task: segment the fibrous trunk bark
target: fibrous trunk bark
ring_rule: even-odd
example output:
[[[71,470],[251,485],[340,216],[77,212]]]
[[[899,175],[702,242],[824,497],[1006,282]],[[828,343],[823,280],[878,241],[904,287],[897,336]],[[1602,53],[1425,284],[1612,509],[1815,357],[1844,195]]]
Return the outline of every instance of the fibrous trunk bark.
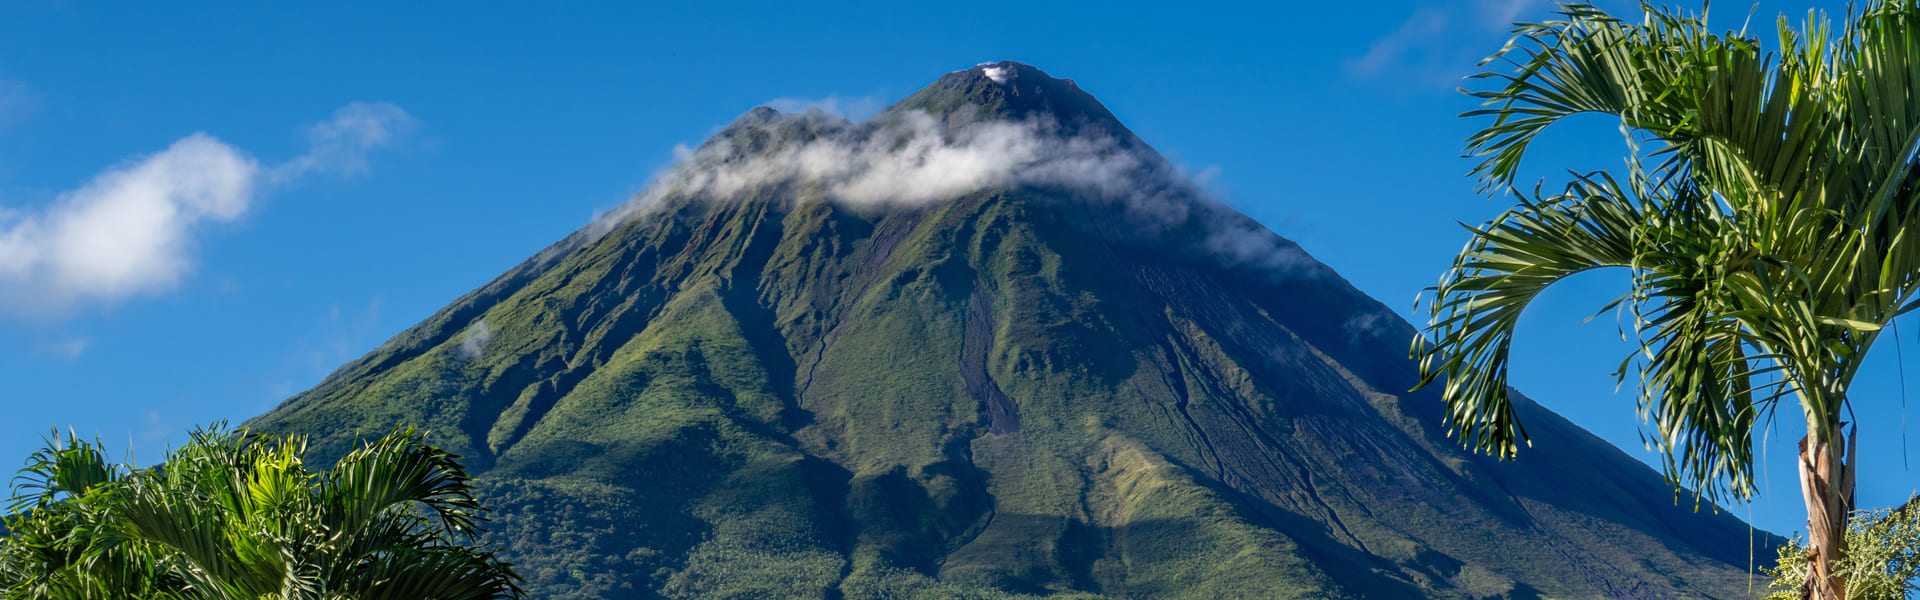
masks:
[[[1843,440],[1839,433],[1841,427],[1832,427],[1826,440],[1817,440],[1810,435],[1799,443],[1799,472],[1802,492],[1808,512],[1809,554],[1809,571],[1801,589],[1801,598],[1809,600],[1846,600],[1846,582],[1835,571],[1838,562],[1847,552],[1845,537],[1853,505],[1854,487],[1854,436],[1858,427]]]

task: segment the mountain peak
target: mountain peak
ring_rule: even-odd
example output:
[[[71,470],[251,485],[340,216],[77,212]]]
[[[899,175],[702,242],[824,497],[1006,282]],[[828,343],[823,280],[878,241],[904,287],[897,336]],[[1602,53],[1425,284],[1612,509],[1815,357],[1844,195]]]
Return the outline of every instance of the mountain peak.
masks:
[[[359,445],[361,434],[417,424],[465,461],[482,502],[497,511],[487,538],[527,576],[528,596],[546,598],[1137,598],[1607,598],[1751,598],[1748,549],[1765,557],[1779,541],[1724,513],[1694,514],[1656,472],[1532,402],[1515,402],[1533,428],[1534,449],[1513,463],[1473,454],[1447,438],[1437,391],[1410,392],[1417,370],[1404,351],[1414,328],[1255,221],[1198,193],[1079,86],[1019,63],[994,62],[947,74],[864,125],[827,114],[754,109],[623,207],[444,309],[248,425],[260,433],[308,435],[311,460],[333,460]]]
[[[1124,126],[1104,105],[1070,79],[1056,78],[1034,66],[1005,59],[947,73],[925,87],[885,108],[866,123],[856,124],[833,114],[816,110],[788,114],[767,106],[757,107],[735,119],[700,147],[702,151],[721,147],[729,160],[788,146],[791,142],[848,134],[859,136],[914,121],[918,115],[931,116],[940,132],[955,132],[980,123],[1000,121],[1024,122],[1042,128],[1049,135],[1095,138],[1121,149],[1151,151],[1150,147]],[[1155,154],[1151,163],[1163,162]]]
[[[1134,137],[1105,106],[1070,79],[1056,78],[1036,67],[1015,61],[1005,60],[978,64],[971,68],[948,73],[924,88],[889,107],[882,115],[914,110],[952,118],[984,120],[1046,118],[1057,122],[1066,134],[1104,132],[1125,139]]]

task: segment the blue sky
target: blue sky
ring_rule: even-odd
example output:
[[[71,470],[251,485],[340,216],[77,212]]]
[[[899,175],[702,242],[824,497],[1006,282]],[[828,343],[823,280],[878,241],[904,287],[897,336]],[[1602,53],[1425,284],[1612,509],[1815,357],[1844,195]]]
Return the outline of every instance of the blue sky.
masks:
[[[195,425],[254,416],[629,197],[672,160],[675,144],[694,144],[753,106],[802,107],[830,102],[842,112],[868,113],[950,71],[1001,58],[1019,60],[1076,80],[1156,148],[1209,180],[1221,198],[1302,245],[1362,289],[1408,315],[1417,290],[1434,282],[1467,237],[1457,223],[1486,221],[1511,203],[1474,195],[1459,143],[1481,123],[1454,117],[1474,104],[1453,90],[1475,62],[1505,41],[1506,22],[1546,17],[1549,4],[1536,0],[1427,0],[1360,3],[1134,4],[924,3],[586,5],[524,13],[449,3],[411,10],[366,5],[112,5],[13,3],[0,8],[0,260],[13,242],[15,272],[0,272],[0,462],[25,458],[53,426],[99,437],[149,460]],[[1610,321],[1580,324],[1624,279],[1599,273],[1568,282],[1539,301],[1524,319],[1514,377],[1521,390],[1645,460],[1629,389],[1616,394],[1610,371],[1627,350]],[[1867,506],[1895,504],[1919,486],[1904,438],[1905,410],[1895,345],[1882,342],[1854,391],[1863,442],[1860,499]],[[1804,528],[1792,463],[1799,416],[1786,413],[1763,447],[1762,498],[1735,511],[1774,532]],[[1616,125],[1599,118],[1567,122],[1529,164],[1526,179],[1621,165]],[[1769,32],[1780,11],[1804,12],[1807,4],[1764,1],[1755,24]],[[1902,351],[1920,362],[1920,322],[1911,322]],[[1748,15],[1716,13],[1715,24],[1736,29]]]

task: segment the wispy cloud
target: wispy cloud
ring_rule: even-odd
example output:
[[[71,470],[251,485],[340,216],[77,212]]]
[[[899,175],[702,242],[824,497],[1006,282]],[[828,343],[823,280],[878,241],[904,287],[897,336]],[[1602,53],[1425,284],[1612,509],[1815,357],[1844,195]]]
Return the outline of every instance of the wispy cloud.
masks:
[[[61,358],[70,361],[76,360],[83,354],[90,344],[90,339],[83,337],[72,337],[42,344],[41,351]]]
[[[1362,78],[1376,76],[1387,70],[1407,67],[1424,51],[1428,52],[1443,41],[1450,21],[1446,12],[1428,6],[1419,9],[1392,32],[1376,40],[1370,45],[1366,54],[1346,62],[1345,66],[1349,75]]]
[[[1343,330],[1347,336],[1348,346],[1358,346],[1364,341],[1376,340],[1392,332],[1394,325],[1401,322],[1397,315],[1384,311],[1369,311],[1352,314],[1343,324]],[[1392,340],[1397,343],[1411,340]]]
[[[108,304],[137,296],[161,293],[174,287],[193,268],[196,237],[210,225],[233,222],[244,215],[264,189],[310,173],[350,174],[365,171],[367,151],[388,144],[411,127],[411,118],[391,104],[353,104],[336,111],[333,118],[310,129],[310,149],[298,158],[267,168],[247,153],[205,133],[193,133],[155,154],[135,157],[101,172],[80,188],[60,194],[51,205],[37,211],[0,208],[0,311],[41,318],[59,318],[82,306]]]
[[[462,339],[457,351],[458,357],[464,360],[470,360],[480,357],[488,344],[493,338],[494,334],[486,321],[481,318],[463,334]]]
[[[1457,84],[1461,78],[1474,72],[1476,63],[1499,48],[1516,21],[1536,21],[1548,18],[1553,4],[1547,0],[1439,0],[1421,3],[1391,31],[1373,41],[1365,54],[1348,59],[1344,64],[1347,74],[1355,79],[1412,80],[1418,85],[1446,91]]]
[[[1108,135],[1069,135],[1048,119],[998,120],[964,123],[919,112],[906,112],[881,124],[860,125],[817,112],[798,115],[776,115],[756,127],[808,129],[811,141],[755,151],[734,148],[722,137],[696,150],[675,152],[682,160],[630,202],[598,219],[586,231],[594,238],[632,218],[644,215],[669,196],[728,202],[762,187],[787,185],[819,192],[825,199],[849,205],[918,205],[949,200],[982,190],[1034,187],[1067,190],[1078,200],[1096,204],[1112,219],[1088,226],[1096,228],[1126,227],[1132,235],[1155,237],[1175,232],[1196,235],[1207,252],[1230,263],[1292,274],[1318,266],[1292,245],[1250,219],[1218,203],[1187,173],[1140,145]]]
[[[857,122],[866,120],[876,114],[886,106],[885,101],[876,96],[865,96],[849,98],[831,94],[824,98],[814,99],[788,97],[776,98],[763,104],[768,107],[784,113],[804,113],[810,110],[819,110],[829,114]]]
[[[344,175],[364,174],[369,171],[368,156],[373,149],[386,146],[411,133],[417,126],[416,120],[398,106],[383,102],[354,102],[336,110],[329,120],[311,126],[307,133],[309,148],[307,153],[274,168],[273,175],[278,182],[317,172]]]

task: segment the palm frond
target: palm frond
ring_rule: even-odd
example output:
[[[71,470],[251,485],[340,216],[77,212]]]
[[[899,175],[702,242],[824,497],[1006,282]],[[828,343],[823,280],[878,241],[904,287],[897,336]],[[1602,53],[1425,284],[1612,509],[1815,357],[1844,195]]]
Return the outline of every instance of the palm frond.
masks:
[[[1854,375],[1883,326],[1915,306],[1920,284],[1920,161],[1920,1],[1877,1],[1835,30],[1816,12],[1797,29],[1782,19],[1779,50],[1766,53],[1748,33],[1712,34],[1702,19],[1643,4],[1647,18],[1631,25],[1588,5],[1563,5],[1560,20],[1517,26],[1515,39],[1496,56],[1514,70],[1479,75],[1499,85],[1471,93],[1487,106],[1464,115],[1494,120],[1466,142],[1482,191],[1508,190],[1527,149],[1550,125],[1577,113],[1614,114],[1628,133],[1628,191],[1605,176],[1578,176],[1567,192],[1546,201],[1528,201],[1480,229],[1435,291],[1429,345],[1421,350],[1423,385],[1446,376],[1450,426],[1474,448],[1510,457],[1523,435],[1506,399],[1506,354],[1519,311],[1545,287],[1581,270],[1619,265],[1633,272],[1632,289],[1623,301],[1640,347],[1616,375],[1637,374],[1640,415],[1652,428],[1644,437],[1664,452],[1670,481],[1699,486],[1711,498],[1751,494],[1753,427],[1788,397],[1799,401],[1816,440],[1835,435]]]
[[[410,428],[397,430],[350,453],[338,461],[319,486],[318,496],[325,505],[329,526],[341,531],[354,531],[393,508],[416,504],[431,511],[446,531],[471,537],[478,534],[478,522],[483,520],[466,473],[457,456],[423,442],[422,432]]]
[[[1522,310],[1549,286],[1576,274],[1607,267],[1632,267],[1635,230],[1642,219],[1641,208],[1630,202],[1602,201],[1626,197],[1615,181],[1603,175],[1574,184],[1567,192],[1538,202],[1526,202],[1473,232],[1474,237],[1433,292],[1429,333],[1432,343],[1416,340],[1415,354],[1420,363],[1421,387],[1444,378],[1450,431],[1473,449],[1510,459],[1526,436],[1513,410],[1506,383],[1512,337]]]
[[[45,445],[28,458],[27,463],[14,479],[15,490],[6,507],[7,513],[18,513],[31,507],[46,507],[60,499],[80,496],[94,486],[117,480],[125,471],[120,466],[108,460],[101,443],[82,440],[70,432],[64,439],[55,431],[45,438]]]
[[[357,596],[362,600],[480,600],[520,597],[519,578],[512,574],[511,568],[489,555],[453,551],[443,548],[407,548],[379,555],[360,574],[365,583],[355,586],[363,591]]]

